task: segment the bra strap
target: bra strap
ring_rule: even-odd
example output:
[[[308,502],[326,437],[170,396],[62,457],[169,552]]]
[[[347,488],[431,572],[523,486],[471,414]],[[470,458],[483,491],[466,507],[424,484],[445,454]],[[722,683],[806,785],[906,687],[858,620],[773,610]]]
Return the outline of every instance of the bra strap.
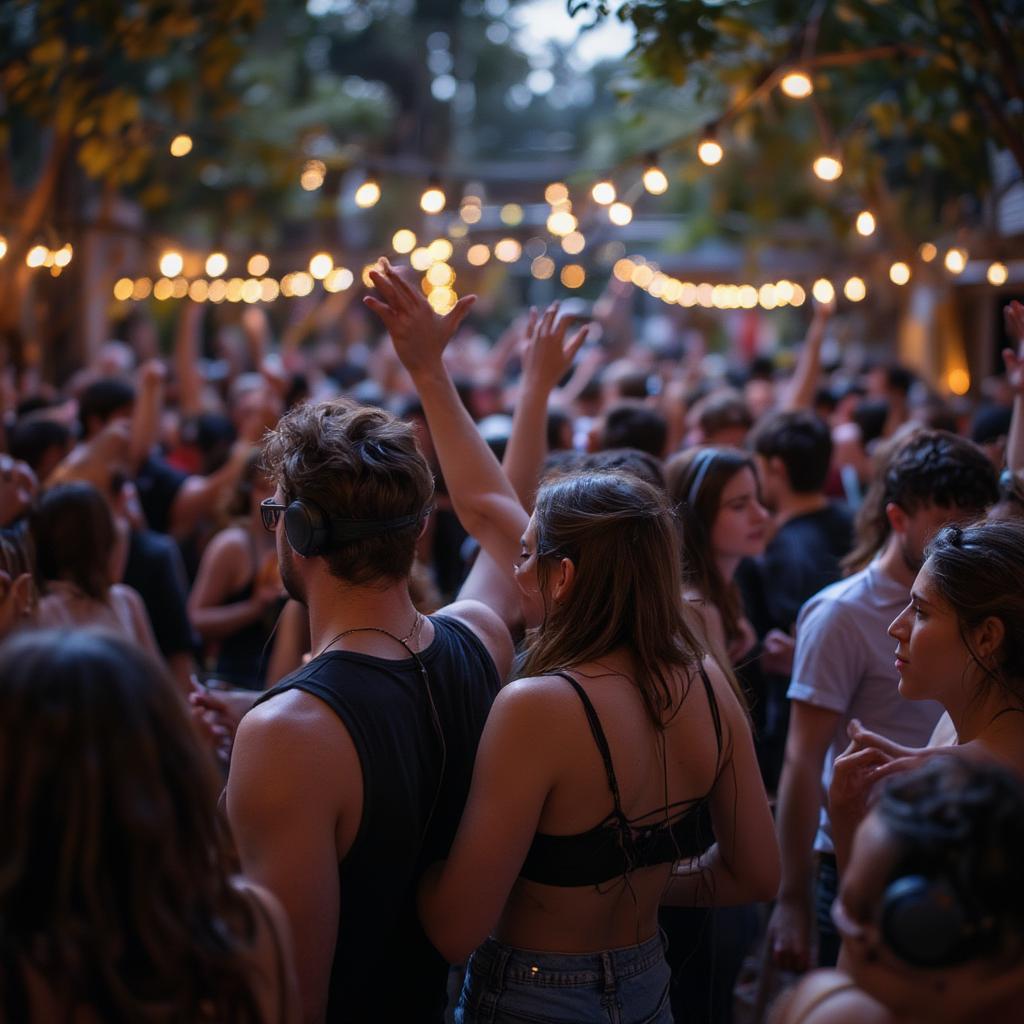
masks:
[[[723,733],[720,710],[710,681],[702,662],[698,662],[698,668],[704,685],[715,732],[719,758],[721,758],[723,743]]]
[[[617,782],[613,767],[610,750],[597,713],[585,691],[575,679],[565,672],[558,671],[552,674],[560,676],[569,682],[576,692],[583,706],[594,739],[604,764],[610,790],[613,797],[615,815],[621,819],[623,815]]]

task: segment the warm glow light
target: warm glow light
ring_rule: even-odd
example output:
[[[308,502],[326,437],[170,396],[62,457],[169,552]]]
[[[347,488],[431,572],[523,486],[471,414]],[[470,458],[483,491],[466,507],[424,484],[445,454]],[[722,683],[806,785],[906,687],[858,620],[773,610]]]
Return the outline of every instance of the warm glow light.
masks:
[[[460,218],[467,224],[476,224],[482,219],[482,210],[480,206],[475,204],[464,203],[460,209]]]
[[[49,251],[47,247],[42,245],[35,245],[30,249],[26,255],[26,264],[30,267],[35,268],[43,266],[46,261]]]
[[[53,257],[54,265],[59,268],[63,268],[70,264],[73,256],[73,248],[71,243],[65,243],[61,248],[53,253]]]
[[[1004,263],[996,261],[990,264],[987,270],[987,279],[990,284],[996,287],[1005,284],[1008,278],[1008,269]]]
[[[901,286],[906,285],[909,281],[911,277],[911,271],[908,264],[901,261],[897,261],[892,264],[889,270],[889,276],[891,281],[895,284]]]
[[[427,270],[434,261],[429,251],[426,247],[419,247],[414,249],[410,257],[410,264],[416,270],[421,272]]]
[[[276,280],[268,277],[260,280],[261,300],[268,303],[276,300],[280,294],[280,286]]]
[[[228,302],[235,303],[242,301],[242,295],[245,282],[242,278],[235,277],[228,280],[227,284],[226,297]],[[300,275],[298,273],[291,275],[293,281],[297,279]]]
[[[153,291],[153,282],[147,277],[143,277],[136,280],[133,285],[132,298],[138,301],[148,298]]]
[[[792,302],[795,293],[796,285],[791,281],[784,279],[776,283],[775,288],[777,304],[783,306]]]
[[[631,278],[632,283],[638,287],[645,289],[651,285],[655,276],[655,271],[649,265],[643,264],[635,265]]]
[[[318,252],[309,260],[309,273],[317,280],[324,280],[334,267],[333,257],[329,254],[325,252]]]
[[[435,288],[450,286],[455,278],[454,272],[448,264],[439,262],[432,265],[426,272],[426,279]]]
[[[513,203],[503,205],[500,211],[500,218],[502,222],[508,226],[513,227],[517,226],[522,223],[524,215],[523,209],[519,204]]]
[[[473,266],[483,266],[489,261],[491,254],[487,245],[483,244],[475,244],[468,249],[466,256],[468,262]]]
[[[950,391],[954,394],[960,396],[967,394],[970,388],[971,383],[971,379],[968,371],[962,368],[955,368],[948,373],[947,378],[947,384]]]
[[[835,295],[835,291],[831,282],[824,278],[820,278],[815,281],[812,288],[812,294],[815,300],[820,304],[825,305],[833,301]]]
[[[724,155],[724,151],[722,147],[715,139],[709,138],[704,138],[698,146],[698,156],[702,163],[708,166],[713,166],[718,164],[722,159]]]
[[[779,290],[772,283],[766,283],[759,288],[757,295],[757,300],[761,307],[767,310],[775,309],[780,304]]]
[[[333,293],[337,293],[348,289],[354,282],[354,274],[348,269],[343,267],[339,267],[332,270],[327,276],[324,281],[324,287],[326,291]]]
[[[612,223],[618,226],[624,226],[630,223],[633,217],[633,212],[630,206],[621,202],[615,202],[609,208],[609,218]]]
[[[441,287],[432,290],[428,298],[429,303],[436,313],[441,315],[445,315],[453,309],[457,301],[457,296],[455,292],[450,289],[445,287]]]
[[[371,277],[371,272],[380,272],[380,268],[379,261],[373,263],[364,265],[361,272],[361,279],[364,286],[368,288],[374,287],[374,283]]]
[[[843,173],[843,165],[841,161],[835,157],[827,155],[823,155],[815,159],[813,165],[813,169],[816,176],[823,181],[831,182],[837,180]]]
[[[248,304],[253,304],[259,302],[262,297],[262,289],[261,282],[254,278],[249,278],[244,281],[241,292],[242,301]]]
[[[452,243],[447,239],[440,238],[433,241],[427,246],[427,250],[432,260],[437,261],[446,261],[452,256],[453,250]]]
[[[425,212],[429,214],[436,214],[441,212],[445,208],[446,202],[446,196],[442,189],[437,184],[433,184],[422,193],[420,200],[420,208]]]
[[[631,260],[625,257],[617,260],[612,269],[613,276],[621,282],[628,282],[632,280],[633,273],[636,268],[636,264]]]
[[[545,199],[549,204],[554,205],[563,202],[569,198],[569,191],[566,185],[560,182],[555,182],[548,185],[544,192]]]
[[[945,267],[951,274],[958,275],[963,272],[966,267],[967,257],[967,253],[964,249],[954,247],[947,251],[944,260]]]
[[[873,214],[867,210],[863,210],[858,215],[856,219],[856,230],[862,236],[866,237],[872,235],[876,228],[876,220]]]
[[[172,156],[177,157],[183,157],[190,153],[193,148],[193,139],[187,134],[179,134],[172,139],[169,149]]]
[[[133,297],[134,283],[130,278],[121,278],[115,284],[113,290],[113,295],[116,300],[121,301],[126,301]]]
[[[494,255],[499,261],[507,263],[512,263],[518,260],[522,253],[522,248],[520,244],[516,239],[510,238],[503,238],[496,243],[494,247]]]
[[[789,71],[782,79],[780,85],[781,90],[789,97],[799,99],[808,98],[813,92],[813,85],[809,76],[804,71]]]
[[[378,183],[372,179],[367,179],[357,188],[354,196],[354,200],[357,206],[361,208],[369,208],[375,205],[379,200],[381,196],[381,189]]]
[[[705,282],[701,282],[697,287],[696,291],[698,304],[703,308],[710,308],[713,304],[713,298],[714,290],[712,284]]]
[[[806,294],[803,288],[798,284],[793,284],[793,296],[790,300],[790,304],[795,307],[800,307],[806,302]]]
[[[931,262],[936,258],[938,250],[934,243],[926,242],[919,247],[919,254],[923,262]]]
[[[862,300],[866,297],[867,291],[866,285],[863,279],[854,275],[848,279],[844,285],[844,294],[847,299],[852,302],[858,302]]]
[[[605,180],[596,183],[592,188],[591,194],[595,202],[601,205],[609,205],[615,201],[617,194],[614,184],[609,181]]]
[[[572,289],[576,289],[582,286],[586,279],[586,274],[584,268],[578,264],[569,264],[562,268],[560,276],[561,283],[567,288]]]
[[[160,273],[166,277],[174,277],[181,273],[183,266],[183,258],[180,253],[172,250],[164,253],[160,258],[159,263]]]
[[[662,170],[656,165],[651,165],[644,171],[642,179],[645,188],[650,194],[657,195],[662,195],[668,190],[668,179]]]
[[[173,285],[172,281],[165,277],[161,277],[155,284],[152,291],[154,298],[158,301],[165,301],[171,298],[173,291]]]
[[[310,294],[314,287],[314,278],[308,273],[299,271],[294,274],[292,282],[292,288],[294,296],[303,297]]]
[[[261,277],[267,274],[270,266],[270,260],[266,255],[258,253],[250,257],[247,264],[247,270],[250,275],[257,277]]]
[[[549,279],[553,276],[555,268],[554,262],[550,257],[544,256],[540,256],[533,260],[531,267],[531,273],[536,279],[543,280]]]
[[[562,239],[561,243],[563,250],[570,255],[577,255],[585,249],[586,242],[585,237],[578,231],[573,231],[568,234]]]
[[[305,161],[300,177],[300,186],[307,191],[313,191],[319,189],[323,184],[326,174],[326,166],[323,161],[316,159]]]
[[[681,295],[683,288],[682,282],[671,277],[666,284],[663,300],[668,303],[676,303]]]
[[[205,263],[205,270],[207,275],[212,278],[220,276],[225,272],[228,266],[228,258],[223,252],[214,252],[209,255]]]
[[[571,213],[562,210],[551,213],[547,219],[546,225],[549,232],[556,236],[565,236],[573,232],[578,225],[577,218]]]
[[[200,278],[192,282],[189,287],[188,294],[190,299],[195,302],[205,302],[209,293],[209,283],[204,279]]]
[[[4,258],[8,250],[8,243],[6,237],[0,235],[0,259]]]
[[[208,295],[209,302],[218,303],[225,301],[227,290],[227,283],[222,279],[218,279],[211,282]]]
[[[408,229],[400,229],[394,233],[392,240],[392,246],[395,251],[402,254],[410,253],[415,247],[417,239],[415,233]]]

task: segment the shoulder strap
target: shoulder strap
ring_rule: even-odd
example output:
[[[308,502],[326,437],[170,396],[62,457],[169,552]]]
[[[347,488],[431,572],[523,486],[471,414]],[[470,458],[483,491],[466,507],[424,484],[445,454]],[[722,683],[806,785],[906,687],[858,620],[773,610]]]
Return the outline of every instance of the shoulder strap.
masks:
[[[552,674],[560,676],[569,682],[576,692],[582,704],[594,739],[604,764],[610,790],[612,794],[616,814],[621,818],[622,812],[619,791],[607,740],[595,709],[585,691],[575,679],[565,672],[559,671]]]
[[[710,681],[702,662],[698,662],[698,669],[703,682],[713,722],[715,732],[719,759],[721,757],[723,746],[723,733],[720,710]]]
[[[852,980],[847,979],[836,983],[826,988],[813,997],[804,1007],[794,1024],[801,1024],[805,1021],[821,1006],[835,996],[844,992],[853,990],[856,986]]]

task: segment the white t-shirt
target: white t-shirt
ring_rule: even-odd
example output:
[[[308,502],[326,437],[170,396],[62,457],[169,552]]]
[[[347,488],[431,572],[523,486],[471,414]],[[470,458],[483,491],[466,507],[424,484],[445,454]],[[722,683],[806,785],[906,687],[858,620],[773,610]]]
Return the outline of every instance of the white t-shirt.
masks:
[[[825,760],[822,778],[823,794],[828,794],[835,759],[848,747],[847,724],[857,717],[866,728],[907,746],[925,747],[943,709],[936,701],[909,701],[898,693],[899,676],[894,664],[896,641],[887,634],[888,627],[910,600],[909,588],[881,571],[876,561],[860,572],[825,588],[806,602],[797,618],[794,662],[788,698],[837,712],[840,718]],[[815,850],[833,853],[829,819],[823,801]]]

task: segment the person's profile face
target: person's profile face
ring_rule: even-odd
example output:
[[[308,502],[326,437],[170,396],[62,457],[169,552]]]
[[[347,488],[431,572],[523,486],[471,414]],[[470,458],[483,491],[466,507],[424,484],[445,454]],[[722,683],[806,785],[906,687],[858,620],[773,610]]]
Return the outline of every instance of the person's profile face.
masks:
[[[760,502],[757,477],[749,466],[743,466],[723,487],[711,533],[711,546],[716,557],[742,558],[763,553],[767,539],[768,512]]]
[[[531,518],[521,540],[520,551],[514,566],[514,575],[519,588],[521,607],[525,623],[528,628],[538,627],[543,621],[545,608],[543,595],[541,591],[538,574],[537,530],[535,513]]]

